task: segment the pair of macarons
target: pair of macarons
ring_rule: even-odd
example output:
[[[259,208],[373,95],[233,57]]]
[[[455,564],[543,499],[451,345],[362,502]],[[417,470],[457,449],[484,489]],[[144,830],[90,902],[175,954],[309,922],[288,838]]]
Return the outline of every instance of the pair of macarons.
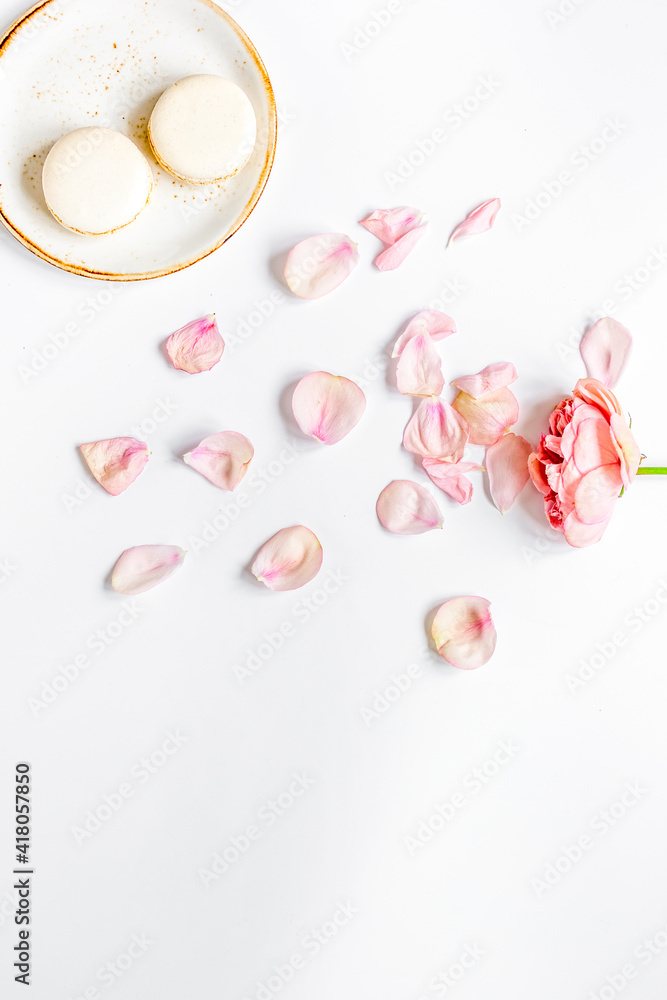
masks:
[[[65,228],[83,235],[107,235],[132,223],[149,203],[153,187],[153,172],[148,161],[135,144],[123,134],[108,128],[92,126],[77,129],[59,139],[47,155],[42,174],[44,196],[50,212]],[[257,125],[253,106],[243,90],[230,80],[217,76],[200,74],[179,80],[164,92],[155,105],[148,126],[148,140],[157,161],[166,171],[191,184],[216,184],[233,177],[247,164],[256,145]]]

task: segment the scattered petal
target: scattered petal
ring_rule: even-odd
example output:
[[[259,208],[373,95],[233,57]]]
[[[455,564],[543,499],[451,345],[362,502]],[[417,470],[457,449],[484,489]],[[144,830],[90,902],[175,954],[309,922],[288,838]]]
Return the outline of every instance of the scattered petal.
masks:
[[[181,565],[187,553],[179,547],[168,545],[143,545],[127,549],[119,558],[112,573],[111,586],[119,593],[129,596],[134,596],[148,591],[169,577]]]
[[[333,233],[316,235],[297,244],[288,255],[284,271],[286,282],[293,293],[302,299],[315,299],[330,293],[344,281],[356,266],[359,260],[357,245],[346,235]]]
[[[398,268],[412,251],[425,234],[426,228],[426,223],[424,225],[407,233],[396,242],[388,247],[376,258],[375,263],[376,267],[382,271],[390,271]]]
[[[454,463],[461,460],[469,435],[467,422],[451,405],[434,397],[422,401],[406,426],[403,439],[403,446],[407,451],[425,458],[435,458]]]
[[[455,227],[448,241],[448,246],[457,240],[484,233],[492,227],[501,205],[500,199],[494,198],[483,203],[469,213],[465,220]]]
[[[460,392],[454,401],[453,407],[468,423],[470,430],[470,443],[480,445],[492,445],[517,421],[519,413],[518,401],[509,388],[504,387],[477,399],[465,392]]]
[[[292,407],[296,421],[303,433],[312,437],[328,445],[335,444],[343,438],[357,425],[364,413],[366,406],[366,399],[362,390],[355,382],[343,377],[320,371],[305,376],[296,386],[292,400]]]
[[[580,345],[580,352],[586,366],[588,376],[598,380],[608,387],[613,388],[617,383],[626,365],[632,345],[632,336],[622,324],[610,317],[604,317],[596,322],[585,332]]]
[[[252,574],[270,589],[276,591],[288,591],[300,588],[314,579],[321,567],[323,556],[321,544],[313,532],[304,526],[300,525],[282,529],[264,544],[258,553],[251,567]]]
[[[183,456],[183,462],[200,473],[214,485],[226,491],[234,491],[243,478],[254,455],[254,450],[250,441],[243,435],[236,432],[228,431],[212,435],[206,438],[192,451]]]
[[[419,312],[410,320],[405,329],[396,342],[392,354],[393,358],[399,357],[410,340],[414,337],[423,332],[427,333],[433,341],[439,341],[456,332],[456,325],[453,319],[439,310],[427,309]]]
[[[150,453],[146,444],[132,437],[119,437],[81,445],[80,450],[87,465],[97,482],[112,496],[117,496],[126,490],[136,479],[146,466]]]
[[[473,471],[481,471],[482,467],[475,463],[461,461],[457,463],[446,462],[436,459],[424,458],[422,464],[429,477],[435,485],[454,500],[463,505],[470,502],[473,492],[473,485],[467,477],[466,473]]]
[[[528,463],[532,450],[531,444],[524,437],[508,432],[486,450],[486,467],[488,471],[491,495],[496,507],[503,514],[510,509],[530,478]]]
[[[424,213],[412,207],[404,206],[392,209],[378,209],[359,223],[384,243],[392,245],[408,233],[421,225]]]
[[[214,314],[193,321],[171,335],[166,342],[167,351],[174,367],[190,374],[196,374],[211,370],[220,360],[226,347],[219,330]]]
[[[464,376],[457,379],[450,384],[477,399],[486,394],[507,386],[516,381],[518,377],[515,366],[508,362],[499,362],[487,366],[475,375]]]
[[[443,522],[441,513],[436,502],[428,490],[413,481],[403,480],[394,480],[382,491],[377,501],[376,510],[379,521],[386,530],[398,534],[420,534],[436,528],[441,528]]]
[[[490,601],[476,596],[467,596],[452,599],[444,603],[436,613],[432,627],[432,635],[439,653],[450,664],[460,669],[469,670],[477,668],[488,662],[496,647],[497,634],[489,611]]]
[[[397,368],[397,386],[400,393],[421,396],[439,396],[444,388],[444,379],[441,360],[434,345],[432,338],[426,333],[420,333],[407,343],[399,358]]]

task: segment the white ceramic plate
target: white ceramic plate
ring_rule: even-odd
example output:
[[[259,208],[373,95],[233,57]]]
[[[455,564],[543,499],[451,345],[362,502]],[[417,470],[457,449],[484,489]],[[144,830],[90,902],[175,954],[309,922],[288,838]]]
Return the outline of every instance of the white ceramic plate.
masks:
[[[0,161],[0,217],[12,233],[32,252],[62,269],[99,279],[136,280],[161,276],[187,267],[219,248],[247,219],[264,189],[272,166],[276,139],[276,110],[271,83],[255,47],[230,16],[210,0],[44,0],[15,23],[0,42],[0,134],[3,140]],[[62,134],[83,126],[98,124],[117,129],[133,139],[150,160],[156,182],[150,204],[133,224],[111,235],[97,238],[73,235],[54,220],[44,202],[40,174],[47,151]],[[212,73],[230,78],[243,88],[253,104],[258,120],[258,141],[248,166],[224,185],[208,187],[183,183],[157,166],[146,137],[147,121],[160,94],[177,79],[197,73]]]

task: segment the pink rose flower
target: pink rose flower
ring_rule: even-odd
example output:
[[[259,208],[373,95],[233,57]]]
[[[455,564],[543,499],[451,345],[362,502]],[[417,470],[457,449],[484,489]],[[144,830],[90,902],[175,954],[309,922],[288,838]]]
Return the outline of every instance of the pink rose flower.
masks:
[[[635,477],[640,461],[640,453],[625,416],[612,390],[596,378],[591,377],[578,380],[572,395],[562,400],[551,413],[548,433],[542,435],[537,451],[531,454],[528,461],[531,480],[544,497],[546,515],[552,527],[563,533],[567,542],[574,547],[584,547],[599,541],[608,525],[618,498]]]

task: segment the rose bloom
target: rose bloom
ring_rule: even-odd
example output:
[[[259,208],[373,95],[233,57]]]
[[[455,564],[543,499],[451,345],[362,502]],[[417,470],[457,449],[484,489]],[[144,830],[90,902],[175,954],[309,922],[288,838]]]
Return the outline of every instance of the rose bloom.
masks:
[[[578,380],[572,395],[562,400],[551,413],[548,433],[542,435],[538,449],[529,456],[529,470],[533,483],[544,496],[546,515],[552,527],[563,533],[568,543],[575,547],[584,547],[599,541],[605,531],[622,490],[630,484],[636,475],[640,460],[640,453],[625,416],[614,394],[601,382],[592,377]]]

